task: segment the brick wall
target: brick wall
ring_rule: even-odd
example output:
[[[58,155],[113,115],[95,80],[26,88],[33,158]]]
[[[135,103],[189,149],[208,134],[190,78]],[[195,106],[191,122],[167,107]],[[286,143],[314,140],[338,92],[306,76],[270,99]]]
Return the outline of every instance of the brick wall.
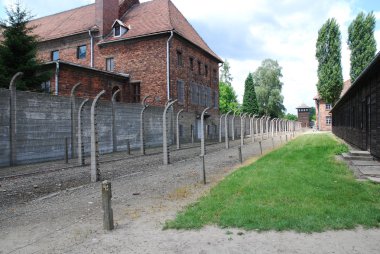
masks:
[[[331,121],[330,124],[328,124],[326,123],[326,119],[329,115],[331,117],[330,109],[326,109],[326,103],[322,100],[316,100],[316,125],[319,126],[319,130],[322,131],[331,131],[332,127]],[[318,107],[318,103],[319,101],[319,105]]]

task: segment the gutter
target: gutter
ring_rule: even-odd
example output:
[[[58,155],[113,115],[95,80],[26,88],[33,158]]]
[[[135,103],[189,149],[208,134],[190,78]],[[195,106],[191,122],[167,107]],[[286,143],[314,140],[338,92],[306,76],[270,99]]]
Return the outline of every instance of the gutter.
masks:
[[[171,34],[167,42],[167,101],[169,102],[171,98],[170,97],[170,43],[174,34],[172,29]]]
[[[56,63],[55,81],[55,95],[58,96],[59,90],[58,91],[59,87],[59,70],[60,66],[59,64],[59,60],[57,60]]]
[[[88,31],[90,38],[90,67],[92,67],[93,69],[94,65],[94,38],[91,32],[91,30],[88,30]]]

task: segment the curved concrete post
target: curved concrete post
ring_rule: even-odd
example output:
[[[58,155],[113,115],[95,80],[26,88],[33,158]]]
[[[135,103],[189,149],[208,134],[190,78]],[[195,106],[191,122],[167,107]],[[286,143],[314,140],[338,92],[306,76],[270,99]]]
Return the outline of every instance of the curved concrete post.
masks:
[[[179,119],[180,113],[184,111],[184,109],[182,109],[177,113],[176,120],[176,138],[177,150],[180,149],[180,141],[179,126]]]
[[[273,118],[271,121],[271,136],[274,137],[275,122],[277,119],[278,118]]]
[[[170,164],[169,151],[168,152],[167,135],[167,118],[166,120],[167,111],[173,104],[177,102],[177,100],[175,100],[167,103],[163,113],[163,161],[164,165],[166,165]]]
[[[265,116],[262,116],[260,119],[260,130],[261,140],[263,140],[264,134],[264,124],[263,126]]]
[[[266,132],[267,140],[269,138],[270,124],[270,118],[268,115],[266,118]]]
[[[259,118],[256,118],[255,123],[255,127],[254,136],[257,135],[258,137],[259,130],[258,126],[259,128],[258,124],[259,122]],[[254,118],[255,120],[255,117]]]
[[[222,114],[220,117],[219,124],[219,143],[223,142],[222,141],[222,119],[225,115],[226,114]]]
[[[105,90],[102,90],[95,98],[92,104],[91,109],[91,180],[92,182],[96,182],[100,180],[100,171],[98,161],[99,157],[98,136],[96,126],[96,116],[95,111],[97,102],[101,96],[105,93]]]
[[[256,142],[255,141],[255,136],[254,123],[256,115],[253,114],[251,120],[252,123],[251,136],[252,143]]]
[[[77,151],[78,159],[78,164],[81,165],[85,165],[84,152],[84,146],[82,142],[82,137],[83,133],[81,120],[81,116],[83,109],[84,105],[88,102],[88,99],[85,99],[80,105],[78,109],[77,119],[78,125],[77,131],[78,145]]]
[[[14,166],[16,165],[17,157],[16,136],[16,85],[16,81],[23,76],[23,72],[18,72],[12,77],[9,88],[10,92],[10,127],[9,131],[10,133],[9,137],[10,147],[10,156],[9,160],[10,162],[10,166]]]
[[[240,128],[241,126],[240,130],[240,134],[241,146],[245,145],[244,144],[244,138],[245,134],[244,136],[245,128],[245,120],[247,113],[242,113],[244,114],[240,114],[240,121],[241,119]]]
[[[77,127],[76,120],[76,115],[75,111],[76,107],[75,98],[75,93],[77,88],[83,84],[79,82],[73,86],[71,90],[70,96],[71,106],[71,157],[74,158],[76,154],[76,146],[75,141],[76,143],[76,136],[75,138],[76,132],[76,125]]]
[[[116,96],[120,93],[120,89],[116,90],[112,96],[112,100],[111,98],[112,104],[112,134],[113,148],[113,152],[117,152],[117,143],[116,126],[116,114],[115,110]]]
[[[202,130],[201,135],[201,152],[200,156],[204,156],[205,154],[205,135],[204,131],[205,133],[204,124],[204,115],[209,108],[210,107],[208,107],[204,109],[201,115],[201,132]]]
[[[228,111],[225,116],[225,145],[226,149],[229,149],[229,144],[228,129],[228,115],[233,111]]]
[[[140,151],[142,155],[145,155],[145,142],[144,119],[144,115],[145,111],[149,106],[149,104],[147,102],[148,98],[152,97],[149,95],[144,97],[141,103],[143,108],[142,109],[140,115]]]
[[[234,112],[233,114],[231,126],[232,134],[232,140],[235,140],[235,121],[236,113]]]

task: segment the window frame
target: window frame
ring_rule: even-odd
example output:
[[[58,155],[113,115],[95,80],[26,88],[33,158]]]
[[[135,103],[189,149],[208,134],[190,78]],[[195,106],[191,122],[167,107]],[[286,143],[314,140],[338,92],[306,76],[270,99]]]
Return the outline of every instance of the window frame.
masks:
[[[55,50],[51,51],[51,59],[52,61],[56,61],[60,59],[60,51],[58,50]],[[56,52],[58,54],[56,60],[54,56],[55,55]]]
[[[185,104],[185,82],[182,80],[177,80],[177,99],[178,104],[182,104],[181,105]]]
[[[194,71],[194,58],[192,57],[189,58],[189,64],[191,72],[192,71]]]
[[[87,45],[79,45],[81,46],[77,46],[77,59],[86,59],[87,55]],[[80,51],[82,50],[80,49],[83,49],[84,47],[84,53]]]
[[[330,116],[326,116],[325,122],[326,124],[326,126],[331,126],[332,122],[332,117]]]
[[[122,29],[121,30],[121,25],[119,24],[115,24],[114,28],[113,29],[114,37],[120,37],[122,33],[121,31]],[[117,33],[118,30],[118,35]]]
[[[177,51],[177,66],[179,67],[183,67],[183,55],[182,51],[178,50]]]
[[[115,68],[115,64],[114,57],[110,57],[106,58],[106,71],[113,72],[114,72]]]
[[[325,105],[325,110],[331,110],[332,106],[331,104],[327,103]]]

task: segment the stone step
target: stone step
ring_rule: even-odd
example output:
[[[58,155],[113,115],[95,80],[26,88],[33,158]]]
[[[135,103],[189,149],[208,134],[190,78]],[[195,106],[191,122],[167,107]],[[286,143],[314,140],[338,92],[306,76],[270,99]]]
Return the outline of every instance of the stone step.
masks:
[[[352,156],[351,154],[347,153],[343,153],[342,155],[345,160],[353,160],[368,161],[372,161],[373,159],[371,155],[371,157],[365,156]]]
[[[380,177],[368,177],[366,178],[372,182],[380,184]]]
[[[355,151],[351,151],[348,153],[352,156],[357,156],[368,157],[372,157],[370,153],[371,152],[366,151],[362,151],[356,150]]]

